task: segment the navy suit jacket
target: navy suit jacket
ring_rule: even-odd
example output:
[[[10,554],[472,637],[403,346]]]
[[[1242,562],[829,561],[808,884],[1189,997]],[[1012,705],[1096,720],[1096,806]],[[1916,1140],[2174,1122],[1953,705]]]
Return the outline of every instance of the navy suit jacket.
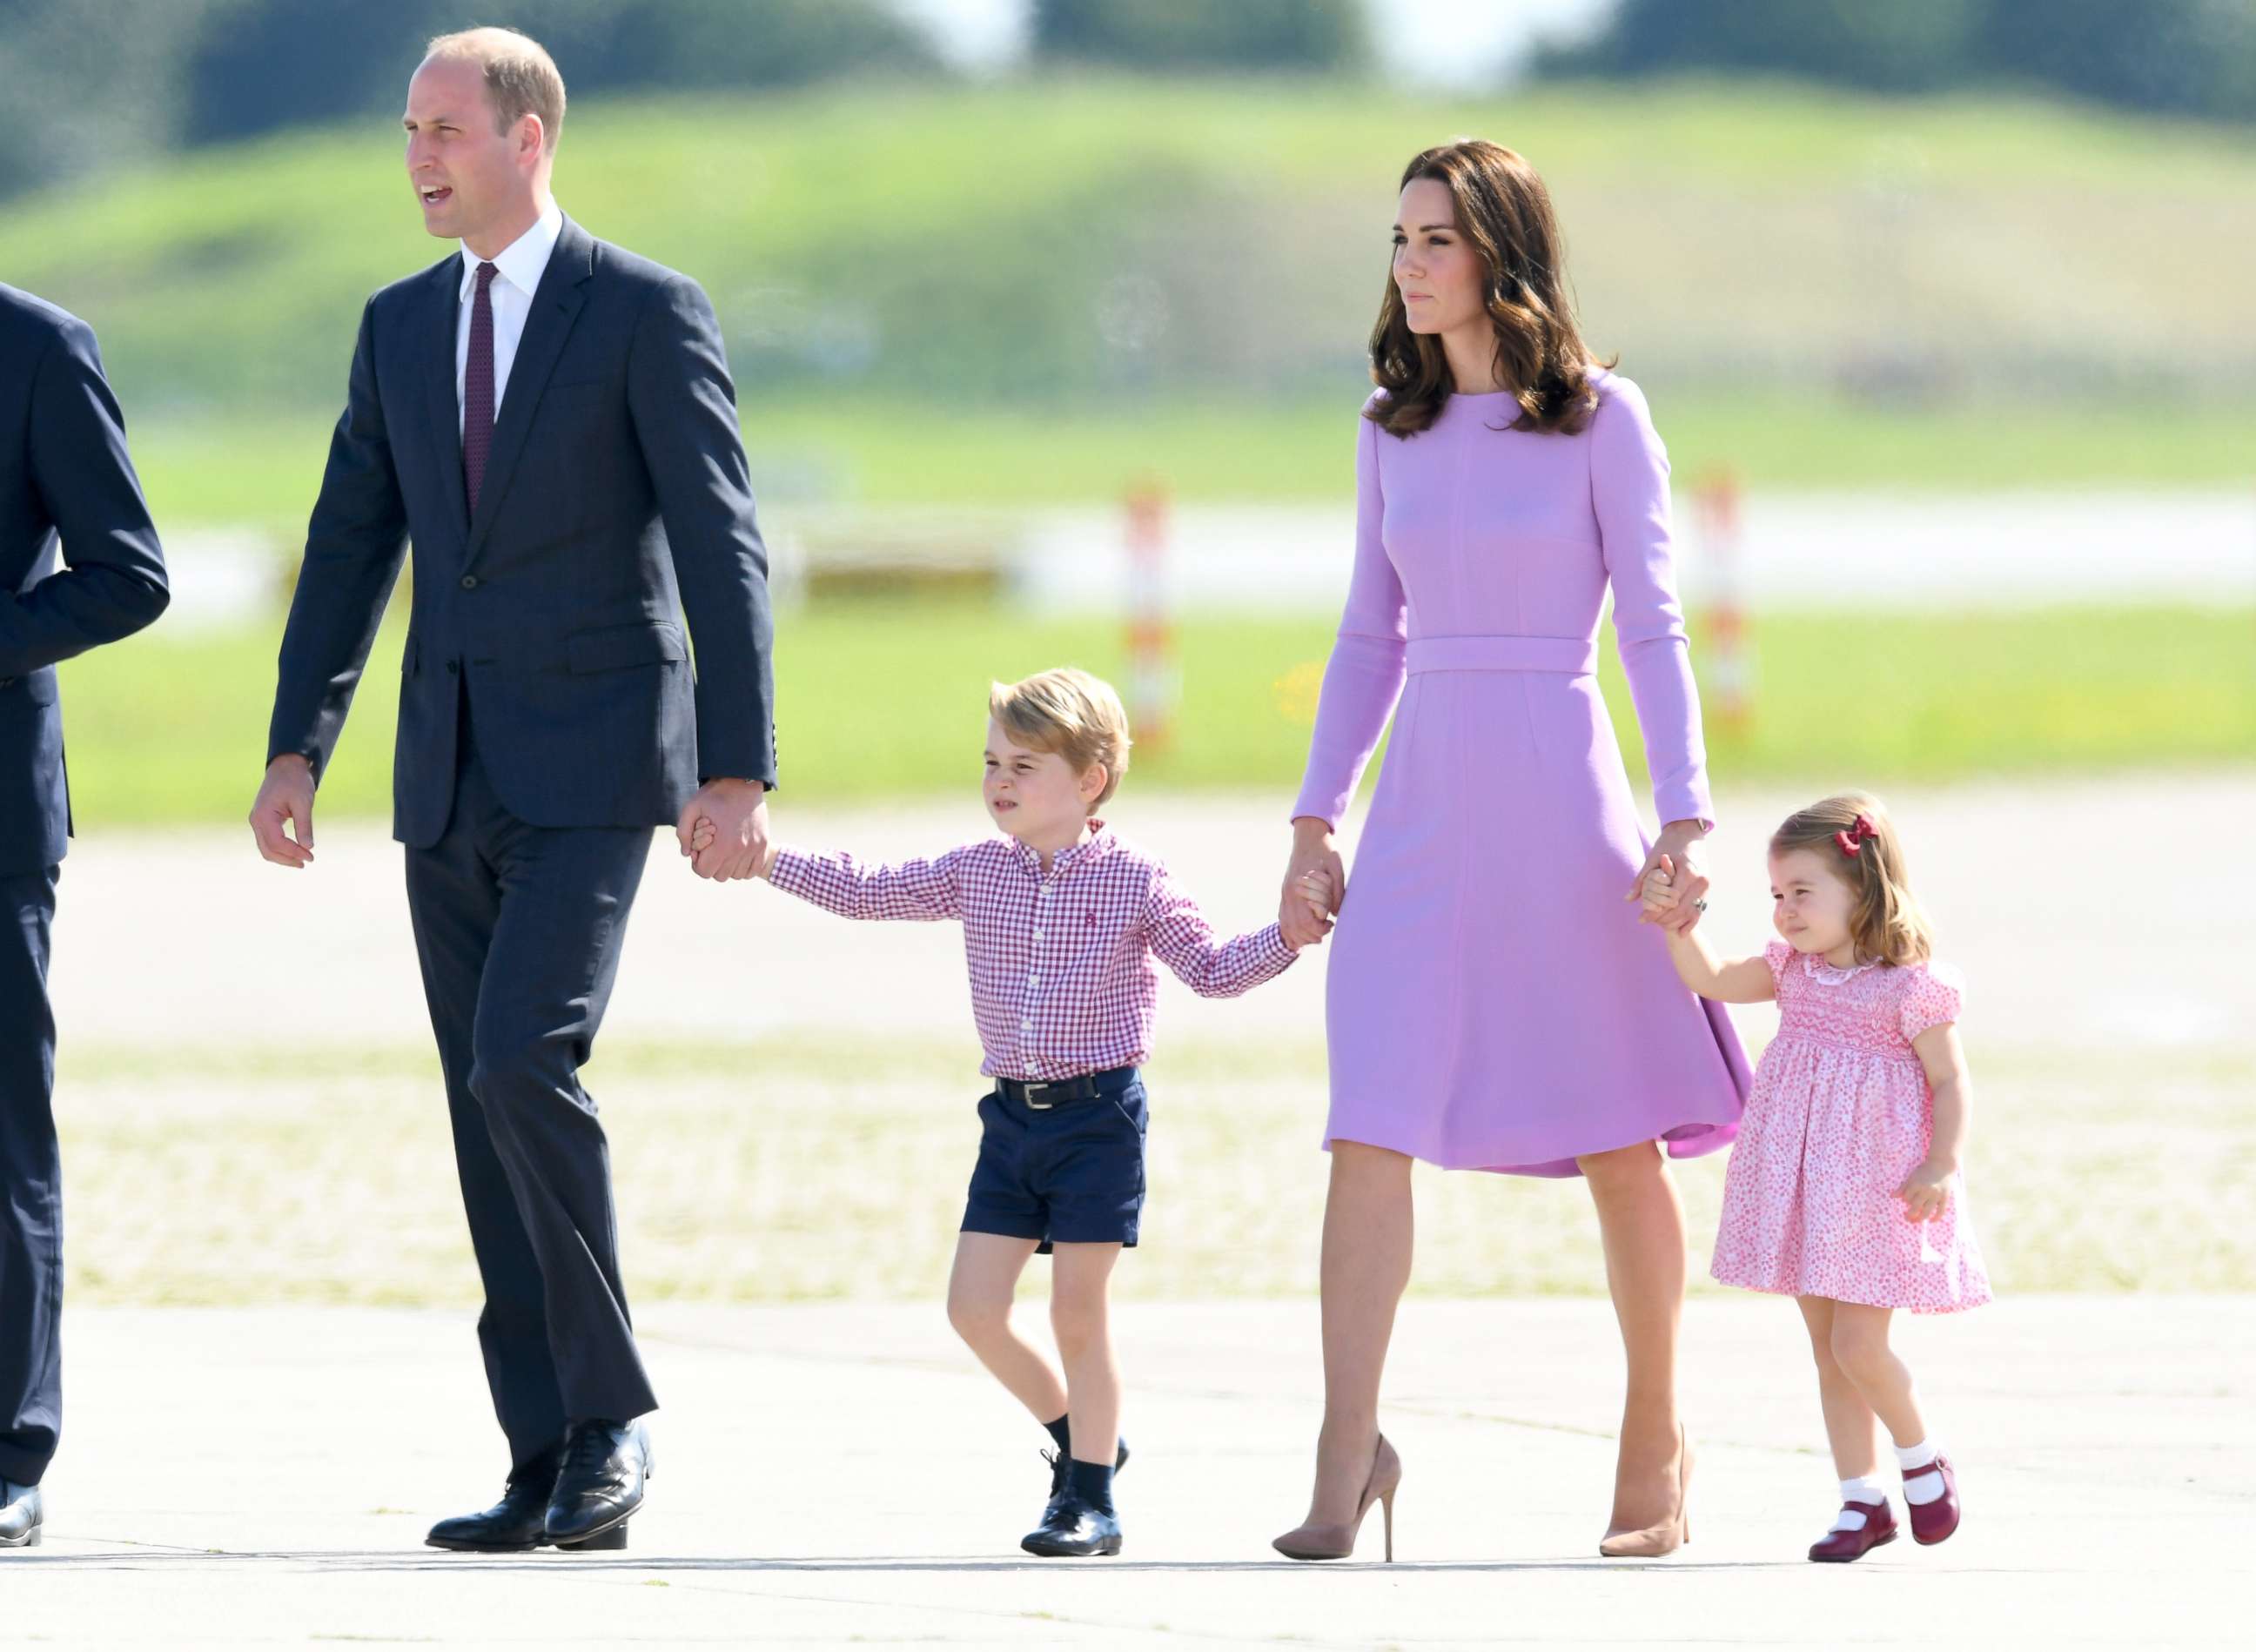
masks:
[[[462,263],[457,253],[368,300],[282,646],[268,754],[304,753],[318,779],[328,763],[408,541],[412,541],[412,589],[394,766],[394,836],[410,846],[430,847],[446,829],[456,777],[459,695],[468,695],[480,759],[500,801],[518,819],[545,828],[671,825],[702,780],[722,777],[776,781],[767,570],[719,329],[708,298],[692,279],[597,239],[567,218],[531,306],[499,408],[476,514],[467,510],[455,372]]]
[[[130,634],[156,619],[170,599],[161,548],[128,453],[122,415],[105,378],[94,333],[83,321],[32,295],[0,284],[0,876],[37,872],[62,859],[71,827],[55,663]],[[63,568],[25,588],[48,562],[59,534]]]

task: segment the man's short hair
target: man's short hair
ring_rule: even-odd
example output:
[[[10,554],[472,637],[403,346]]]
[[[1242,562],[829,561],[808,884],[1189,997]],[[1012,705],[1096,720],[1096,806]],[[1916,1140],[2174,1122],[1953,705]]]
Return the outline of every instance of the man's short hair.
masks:
[[[566,90],[560,74],[547,51],[532,38],[512,29],[488,26],[439,35],[427,43],[427,59],[449,59],[476,63],[483,69],[484,86],[496,116],[497,131],[506,133],[528,113],[540,119],[546,153],[554,153],[565,113]]]

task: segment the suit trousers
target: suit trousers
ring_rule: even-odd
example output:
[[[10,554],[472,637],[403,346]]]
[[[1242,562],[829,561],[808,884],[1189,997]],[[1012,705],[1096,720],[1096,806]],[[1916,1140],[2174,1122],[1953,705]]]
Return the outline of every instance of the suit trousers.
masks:
[[[405,851],[406,890],[427,1002],[441,1055],[466,1214],[486,1297],[477,1329],[497,1415],[511,1447],[514,1475],[550,1472],[566,1423],[587,1419],[629,1420],[657,1408],[635,1341],[620,1274],[606,1135],[577,1071],[589,1058],[614,981],[627,921],[650,850],[652,829],[539,828],[519,820],[500,803],[479,760],[466,696],[452,814],[436,844]]]
[[[0,1478],[25,1486],[39,1483],[58,1446],[60,1426],[60,1315],[63,1277],[60,1162],[52,1100],[56,1030],[46,987],[60,865],[28,874],[0,875]]]

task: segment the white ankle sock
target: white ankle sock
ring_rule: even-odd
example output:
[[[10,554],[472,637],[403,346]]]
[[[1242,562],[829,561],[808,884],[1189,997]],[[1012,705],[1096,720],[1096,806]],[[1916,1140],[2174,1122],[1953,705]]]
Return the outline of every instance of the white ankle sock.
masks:
[[[1922,1505],[1936,1500],[1943,1495],[1944,1486],[1942,1475],[1930,1468],[1939,1452],[1931,1441],[1923,1441],[1912,1446],[1895,1448],[1900,1467],[1904,1476],[1904,1493],[1907,1502]]]
[[[1886,1504],[1886,1492],[1881,1482],[1872,1476],[1842,1479],[1840,1486],[1844,1503]],[[1836,1531],[1856,1531],[1864,1529],[1869,1517],[1858,1510],[1844,1507],[1829,1529]]]

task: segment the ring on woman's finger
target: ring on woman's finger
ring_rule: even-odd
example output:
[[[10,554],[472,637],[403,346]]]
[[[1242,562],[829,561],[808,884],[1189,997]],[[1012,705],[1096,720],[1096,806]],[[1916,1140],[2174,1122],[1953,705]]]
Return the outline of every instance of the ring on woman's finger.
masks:
[[[1692,904],[1696,911],[1703,912],[1708,909],[1709,902],[1704,897],[1695,900]]]

